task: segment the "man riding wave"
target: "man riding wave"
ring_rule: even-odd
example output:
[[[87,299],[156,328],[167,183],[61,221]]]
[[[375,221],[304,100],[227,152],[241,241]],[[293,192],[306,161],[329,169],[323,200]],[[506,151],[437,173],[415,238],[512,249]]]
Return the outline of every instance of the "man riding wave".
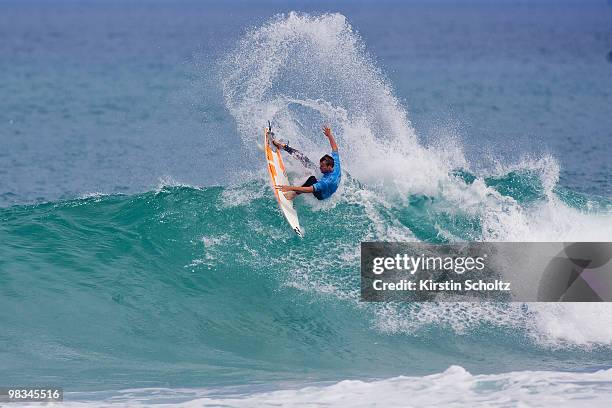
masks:
[[[311,193],[319,200],[323,200],[329,198],[337,189],[340,182],[341,176],[340,158],[338,152],[338,147],[330,128],[324,125],[323,132],[328,139],[332,150],[331,155],[324,155],[320,160],[319,169],[323,175],[319,181],[314,175],[309,177],[302,186],[298,186],[276,185],[275,187],[283,192],[287,199],[292,200],[298,195],[304,193]],[[276,147],[284,150],[292,156],[300,161],[306,168],[315,169],[315,165],[304,154],[293,148],[276,140],[271,141]]]

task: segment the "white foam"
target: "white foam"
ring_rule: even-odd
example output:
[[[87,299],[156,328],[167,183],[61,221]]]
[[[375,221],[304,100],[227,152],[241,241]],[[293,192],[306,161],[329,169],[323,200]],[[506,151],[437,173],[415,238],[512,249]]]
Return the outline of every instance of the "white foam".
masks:
[[[227,243],[232,240],[229,235],[225,234],[214,236],[202,236],[200,239],[204,247],[203,257],[194,259],[188,264],[183,266],[186,268],[192,268],[200,266],[204,266],[211,270],[216,266],[219,259],[222,259],[227,252]]]
[[[277,136],[296,141],[293,145],[311,156],[318,157],[330,149],[319,128],[324,122],[331,124],[339,143],[343,168],[362,182],[404,193],[412,189],[427,190],[441,177],[446,177],[448,170],[433,152],[420,146],[404,110],[382,74],[365,51],[361,40],[341,14],[324,14],[319,16],[291,13],[286,16],[278,16],[267,24],[246,34],[235,51],[227,56],[222,65],[222,83],[227,107],[236,120],[241,137],[247,146],[255,146],[268,119],[272,119]]]
[[[222,192],[220,204],[222,208],[229,208],[247,205],[253,201],[267,196],[272,197],[273,192],[269,182],[269,178],[264,168],[257,172],[243,172],[240,177],[241,182],[236,184],[232,184],[225,187]]]
[[[540,344],[548,345],[554,348],[579,346],[587,349],[596,346],[612,346],[612,315],[609,304],[604,303],[541,303],[537,304],[530,304],[530,308],[534,311],[533,319],[530,321],[533,327],[528,333]]]
[[[169,175],[165,175],[158,178],[158,185],[156,189],[155,188],[156,193],[160,193],[162,191],[166,188],[171,187],[188,187],[196,189],[197,187],[178,181]]]
[[[612,396],[612,370],[604,370],[592,373],[582,373],[539,371],[526,371],[487,375],[472,375],[460,366],[451,366],[445,372],[421,377],[402,376],[374,381],[346,380],[329,384],[314,384],[297,388],[287,388],[270,391],[256,392],[198,389],[160,389],[124,390],[102,400],[85,402],[69,401],[73,398],[86,399],[86,394],[68,394],[62,407],[153,406],[198,407],[351,407],[416,407],[420,408],[437,407],[544,407],[589,408],[608,407]]]
[[[89,193],[85,193],[80,196],[79,199],[85,200],[92,199],[98,199],[94,201],[100,201],[99,199],[110,195],[110,194],[99,192],[87,192]]]
[[[394,333],[417,334],[418,330],[435,325],[441,328],[449,328],[458,334],[463,334],[484,324],[489,324],[499,327],[513,328],[526,327],[526,320],[528,316],[524,311],[522,305],[517,303],[504,305],[492,303],[464,303],[446,302],[440,303],[430,302],[416,305],[412,307],[394,303],[388,303],[376,309],[377,320],[376,325],[379,330],[386,333]]]
[[[339,190],[331,200],[321,203],[311,200],[304,200],[314,211],[325,211],[343,203],[359,205],[371,223],[361,240],[410,241],[417,237],[392,214],[408,205],[409,195],[422,194],[432,197],[432,212],[454,216],[469,216],[481,221],[481,235],[468,238],[486,241],[610,241],[612,237],[612,211],[596,213],[570,207],[558,198],[553,191],[559,180],[559,165],[552,156],[532,157],[526,156],[514,164],[496,162],[492,173],[501,177],[512,171],[533,173],[541,181],[543,198],[525,205],[485,185],[483,173],[471,185],[451,175],[454,168],[470,169],[457,133],[442,128],[428,147],[420,145],[405,110],[394,95],[391,86],[345,17],[339,14],[310,15],[291,13],[277,16],[267,23],[246,33],[238,46],[222,62],[222,83],[226,106],[235,119],[242,139],[264,161],[255,146],[268,119],[273,121],[275,132],[312,157],[318,157],[328,150],[327,142],[320,133],[321,122],[330,123],[338,140],[345,177]],[[500,326],[520,329],[540,344],[555,345],[612,344],[609,328],[591,319],[595,312],[580,313],[590,307],[602,314],[611,314],[607,305],[580,307],[565,304],[558,309],[545,305],[498,308],[488,305],[475,305],[469,309],[448,303],[422,305],[420,314],[387,306],[377,311],[374,326],[380,330],[408,332],[416,327],[443,322],[459,333],[485,322]],[[311,276],[310,283],[295,287],[332,294],[345,286],[328,276]],[[466,238],[435,224],[439,237],[454,241]],[[562,325],[559,309],[569,318]],[[349,182],[348,175],[365,187]],[[295,270],[305,271],[297,264]],[[241,196],[248,201],[251,195]]]

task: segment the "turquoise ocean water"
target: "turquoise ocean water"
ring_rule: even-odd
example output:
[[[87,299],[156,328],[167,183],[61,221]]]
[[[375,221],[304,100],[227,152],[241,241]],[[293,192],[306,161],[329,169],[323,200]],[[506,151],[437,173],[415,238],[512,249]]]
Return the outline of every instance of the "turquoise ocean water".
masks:
[[[610,184],[612,66],[606,57],[612,49],[612,8],[604,3],[438,2],[237,3],[142,1],[26,2],[0,1],[0,65],[2,69],[0,116],[0,270],[0,385],[54,384],[66,388],[68,404],[182,404],[186,406],[349,405],[490,406],[551,406],[560,394],[567,406],[604,406],[612,395],[612,318],[607,304],[370,304],[359,302],[359,244],[363,241],[610,241],[612,228]],[[315,159],[328,150],[319,125],[329,122],[337,136],[345,171],[339,192],[326,203],[304,196],[296,204],[306,236],[301,240],[287,227],[276,206],[258,147],[267,119],[272,120],[276,133]],[[291,179],[302,180],[308,173],[287,159]],[[372,388],[385,392],[373,398]]]

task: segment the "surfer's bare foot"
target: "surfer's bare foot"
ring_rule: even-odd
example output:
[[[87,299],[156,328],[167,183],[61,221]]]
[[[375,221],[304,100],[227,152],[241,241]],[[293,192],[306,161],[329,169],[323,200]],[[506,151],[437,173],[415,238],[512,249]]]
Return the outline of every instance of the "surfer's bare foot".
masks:
[[[288,192],[284,192],[284,195],[287,200],[293,200],[297,195],[295,191],[286,191]]]

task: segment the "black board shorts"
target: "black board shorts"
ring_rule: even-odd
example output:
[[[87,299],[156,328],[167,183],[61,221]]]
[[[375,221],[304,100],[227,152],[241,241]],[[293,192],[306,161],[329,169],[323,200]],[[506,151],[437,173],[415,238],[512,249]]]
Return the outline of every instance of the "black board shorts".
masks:
[[[310,176],[302,186],[303,187],[309,187],[313,185],[318,182],[317,178],[314,176]],[[319,200],[323,200],[323,197],[322,197],[320,192],[316,191],[313,191],[313,195]]]
[[[284,150],[297,159],[307,168],[314,170],[318,169],[314,164],[309,158],[299,151],[285,144]],[[303,187],[309,187],[313,185],[318,182],[317,178],[314,176],[310,176],[302,186]],[[324,200],[320,192],[313,191],[313,195],[319,200]],[[299,191],[297,194],[301,194]]]

